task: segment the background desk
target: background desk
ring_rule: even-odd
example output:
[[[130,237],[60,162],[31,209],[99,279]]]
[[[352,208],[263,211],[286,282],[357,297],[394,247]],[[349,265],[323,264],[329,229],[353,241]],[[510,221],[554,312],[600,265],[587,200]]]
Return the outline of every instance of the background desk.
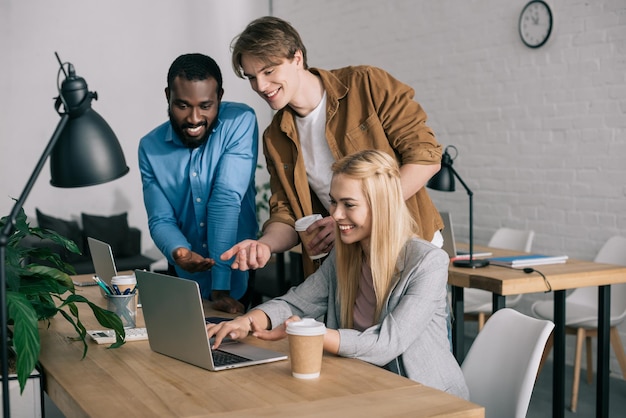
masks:
[[[599,286],[599,304],[597,386],[596,416],[603,417],[608,416],[609,389],[609,348],[610,284],[626,283],[626,267],[571,259],[564,264],[536,266],[536,270],[541,271],[549,282],[554,293],[555,307],[553,394],[553,417],[564,417],[565,399],[565,294],[567,289],[592,286]],[[453,337],[454,350],[458,361],[462,363],[464,354],[463,345],[464,331],[463,310],[463,288],[475,288],[489,291],[494,294],[494,311],[504,306],[505,296],[528,293],[544,292],[548,289],[541,275],[537,273],[525,274],[522,270],[491,266],[475,269],[450,266],[448,283],[452,286],[453,310],[454,314]],[[475,251],[492,251],[494,256],[505,256],[519,254],[518,252],[481,247]]]
[[[150,351],[148,341],[130,342],[118,349],[108,349],[106,345],[98,345],[90,341],[87,356],[82,361],[82,344],[67,338],[75,334],[71,325],[61,317],[52,319],[49,330],[43,323],[40,330],[42,349],[40,359],[45,377],[46,392],[67,417],[158,417],[311,416],[316,415],[349,417],[407,415],[414,417],[484,417],[484,408],[394,374],[362,361],[326,355],[323,362],[321,377],[310,381],[292,378],[288,361],[217,372],[211,372]],[[250,337],[248,342],[285,352],[289,351],[287,341],[265,342]],[[105,300],[100,295],[97,287],[77,288],[77,292],[104,306]],[[88,308],[80,311],[81,319],[88,329],[97,329],[97,322]],[[138,326],[143,326],[143,315],[138,311]],[[219,312],[207,310],[207,315],[227,315]]]

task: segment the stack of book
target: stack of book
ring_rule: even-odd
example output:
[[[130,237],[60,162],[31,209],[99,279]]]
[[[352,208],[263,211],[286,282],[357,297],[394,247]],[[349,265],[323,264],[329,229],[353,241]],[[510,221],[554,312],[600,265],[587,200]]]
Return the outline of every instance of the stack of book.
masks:
[[[564,263],[568,260],[568,255],[555,256],[551,256],[539,254],[530,254],[528,255],[523,255],[504,257],[494,257],[488,259],[490,264],[514,268],[519,268],[530,267],[540,265],[555,264]]]

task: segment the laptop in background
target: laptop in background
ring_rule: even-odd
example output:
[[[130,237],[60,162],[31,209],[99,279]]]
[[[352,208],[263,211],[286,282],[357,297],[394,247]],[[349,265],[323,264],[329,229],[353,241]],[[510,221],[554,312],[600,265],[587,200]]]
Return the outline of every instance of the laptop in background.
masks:
[[[89,237],[87,239],[93,264],[94,266],[95,274],[110,287],[112,278],[117,275],[117,271],[111,247],[108,243]],[[100,291],[104,297],[104,292],[101,288]]]
[[[442,232],[443,240],[443,248],[448,254],[451,259],[469,259],[469,251],[457,250],[454,235],[450,212],[440,212],[440,216],[441,216],[444,224],[444,228]],[[487,257],[493,254],[490,252],[475,252],[473,253],[473,257]]]
[[[288,359],[286,354],[257,347],[235,340],[230,340],[221,344],[218,350],[212,350],[206,329],[206,322],[198,283],[194,281],[147,271],[135,270],[142,302],[142,309],[150,347],[154,351],[208,370],[215,371],[266,363]]]

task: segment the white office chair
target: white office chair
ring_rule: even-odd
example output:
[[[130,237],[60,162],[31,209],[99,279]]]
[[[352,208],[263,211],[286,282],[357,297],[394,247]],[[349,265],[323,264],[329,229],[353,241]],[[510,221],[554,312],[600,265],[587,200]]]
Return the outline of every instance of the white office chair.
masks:
[[[480,332],[492,311],[492,293],[478,289],[464,289],[464,311],[466,320],[476,320],[478,323],[478,331]],[[531,251],[534,234],[534,230],[520,230],[508,228],[500,228],[493,235],[488,244],[489,247],[529,252]],[[515,307],[520,301],[523,295],[515,295],[506,297],[506,307]]]
[[[577,336],[576,343],[571,403],[570,408],[574,413],[577,409],[583,341],[586,341],[587,365],[587,382],[591,385],[593,377],[592,343],[591,338],[597,336],[598,312],[598,287],[586,287],[576,289],[566,297],[566,334]],[[626,355],[617,328],[626,318],[626,284],[611,285],[610,341],[625,379],[626,379]],[[606,242],[595,257],[594,261],[602,263],[626,265],[626,237],[614,236]],[[553,320],[554,310],[554,302],[550,300],[535,302],[531,307],[532,313],[540,318]],[[542,360],[542,365],[553,344],[553,338],[551,337]]]
[[[502,417],[521,418],[526,416],[543,351],[554,326],[553,322],[530,317],[510,308],[503,308],[494,313],[477,336],[469,350],[461,367],[470,393],[470,401],[485,407],[485,418],[498,418]]]

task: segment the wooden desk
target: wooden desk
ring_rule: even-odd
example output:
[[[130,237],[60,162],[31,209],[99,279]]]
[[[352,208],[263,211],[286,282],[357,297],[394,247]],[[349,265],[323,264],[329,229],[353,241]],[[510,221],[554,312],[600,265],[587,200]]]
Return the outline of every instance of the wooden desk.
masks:
[[[564,417],[565,397],[565,303],[566,290],[580,287],[599,286],[599,316],[598,331],[596,416],[603,417],[608,416],[609,389],[610,297],[610,284],[626,283],[626,267],[621,266],[570,259],[564,264],[556,264],[533,267],[544,274],[549,282],[554,293],[554,316],[555,322],[554,337],[553,408],[553,417]],[[453,310],[454,314],[453,339],[454,351],[458,361],[462,364],[464,352],[462,344],[464,335],[463,304],[463,288],[475,288],[493,292],[494,311],[503,307],[505,303],[505,296],[528,293],[544,292],[548,289],[541,275],[535,272],[528,274],[521,270],[492,266],[481,268],[461,268],[450,265],[448,283],[452,286]],[[502,250],[479,246],[475,251],[492,251],[494,257],[521,254],[520,252]]]
[[[106,345],[98,345],[90,341],[86,358],[81,360],[82,344],[67,338],[75,335],[69,323],[61,318],[54,318],[48,330],[43,323],[41,328],[42,350],[40,358],[45,379],[45,391],[67,417],[171,417],[298,416],[357,417],[402,414],[414,417],[484,417],[484,408],[443,392],[417,383],[361,361],[328,355],[324,357],[321,378],[309,381],[292,378],[288,361],[217,372],[211,372],[173,359],[151,351],[147,341],[130,342],[118,349],[108,349]],[[275,342],[265,342],[249,337],[250,343],[285,352],[289,349],[286,340]],[[77,292],[104,306],[105,300],[100,295],[97,287],[77,288]],[[97,323],[90,310],[81,308],[81,319],[88,329],[97,329]],[[143,317],[139,309],[137,326],[144,326]],[[207,309],[207,315],[227,315]]]

